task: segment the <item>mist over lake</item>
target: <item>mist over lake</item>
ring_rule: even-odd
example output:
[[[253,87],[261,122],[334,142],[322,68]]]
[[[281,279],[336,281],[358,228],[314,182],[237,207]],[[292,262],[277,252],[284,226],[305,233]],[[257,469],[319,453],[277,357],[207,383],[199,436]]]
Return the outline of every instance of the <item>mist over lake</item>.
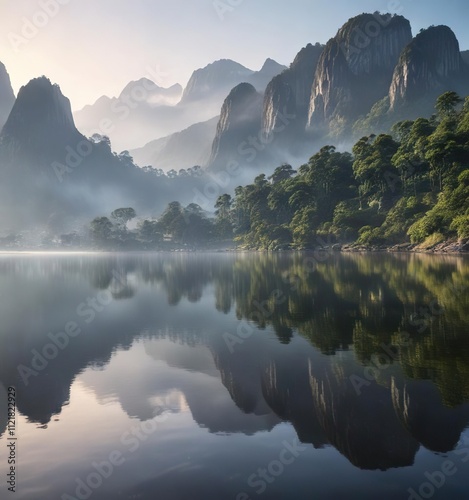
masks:
[[[0,262],[2,332],[0,338],[0,388],[16,387],[20,487],[15,499],[90,498],[108,499],[131,498],[154,499],[256,498],[283,499],[294,493],[294,498],[407,498],[414,492],[434,490],[434,498],[463,498],[467,491],[469,403],[469,341],[467,335],[469,295],[469,269],[466,258],[407,255],[315,255],[311,253],[281,254],[212,254],[2,255]],[[5,478],[7,449],[0,446],[0,472]],[[8,423],[1,421],[1,443],[6,444]],[[436,487],[425,474],[435,474]]]

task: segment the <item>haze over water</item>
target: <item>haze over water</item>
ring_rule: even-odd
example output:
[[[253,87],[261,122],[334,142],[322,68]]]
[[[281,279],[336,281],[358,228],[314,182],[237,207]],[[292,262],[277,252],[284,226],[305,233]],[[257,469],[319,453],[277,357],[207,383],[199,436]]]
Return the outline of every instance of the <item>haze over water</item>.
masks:
[[[18,500],[78,498],[77,493],[97,499],[192,499],[311,498],[406,499],[426,483],[433,489],[433,498],[467,498],[469,399],[469,340],[467,335],[469,295],[469,267],[465,258],[406,255],[325,255],[299,254],[207,254],[31,256],[3,255],[0,260],[1,303],[0,388],[16,387],[18,411]],[[454,466],[440,488],[431,485],[427,476],[441,470],[448,459]],[[1,422],[0,470],[3,488],[6,472],[6,422]],[[67,329],[74,334],[56,356],[48,344]],[[33,352],[45,353],[51,357],[44,368],[31,375]],[[111,457],[117,464],[107,469]]]

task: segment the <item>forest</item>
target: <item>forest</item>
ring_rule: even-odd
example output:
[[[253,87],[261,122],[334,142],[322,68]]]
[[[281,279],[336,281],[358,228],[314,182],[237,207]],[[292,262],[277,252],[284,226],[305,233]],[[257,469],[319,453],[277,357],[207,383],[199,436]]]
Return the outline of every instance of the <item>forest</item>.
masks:
[[[397,122],[388,134],[371,135],[360,138],[349,152],[342,152],[327,144],[296,170],[289,163],[278,166],[270,176],[259,174],[252,184],[237,187],[233,195],[225,194],[217,199],[213,213],[208,213],[195,203],[184,207],[177,201],[171,202],[159,218],[140,220],[132,230],[128,224],[138,216],[131,207],[118,209],[110,216],[97,217],[90,223],[90,234],[95,246],[103,248],[124,248],[159,249],[173,246],[197,248],[229,241],[239,248],[270,250],[294,249],[301,250],[323,246],[324,242],[379,247],[404,243],[419,244],[426,249],[450,239],[462,241],[469,239],[469,97],[464,100],[456,92],[446,92],[437,99],[433,117]]]

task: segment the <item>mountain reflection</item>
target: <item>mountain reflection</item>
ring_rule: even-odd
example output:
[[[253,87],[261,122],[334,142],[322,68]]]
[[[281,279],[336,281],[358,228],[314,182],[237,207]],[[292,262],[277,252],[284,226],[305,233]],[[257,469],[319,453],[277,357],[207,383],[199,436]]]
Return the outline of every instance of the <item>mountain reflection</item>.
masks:
[[[359,469],[385,469],[411,465],[420,446],[443,453],[453,450],[469,421],[469,292],[469,267],[464,259],[410,255],[334,256],[313,265],[306,255],[180,255],[146,256],[3,257],[0,261],[1,313],[2,317],[0,383],[18,387],[18,410],[32,422],[45,425],[69,402],[71,385],[79,374],[100,399],[113,396],[129,416],[143,421],[152,418],[154,400],[176,412],[187,406],[197,424],[215,433],[253,433],[269,430],[282,421],[292,423],[300,440],[317,448],[332,445]],[[69,321],[77,321],[83,331],[42,371],[24,384],[16,367],[30,365],[33,349],[41,351],[51,332],[60,332]],[[78,305],[107,292],[112,302],[96,311],[93,320],[86,324],[77,312]],[[250,326],[253,332],[229,349],[224,333],[235,335],[240,324]],[[386,353],[386,361],[373,378],[365,379],[365,369]],[[85,370],[90,367],[110,371],[99,383]],[[119,365],[118,353],[129,352],[130,366]],[[365,382],[359,389],[351,382],[354,376]],[[1,421],[1,434],[7,422]]]

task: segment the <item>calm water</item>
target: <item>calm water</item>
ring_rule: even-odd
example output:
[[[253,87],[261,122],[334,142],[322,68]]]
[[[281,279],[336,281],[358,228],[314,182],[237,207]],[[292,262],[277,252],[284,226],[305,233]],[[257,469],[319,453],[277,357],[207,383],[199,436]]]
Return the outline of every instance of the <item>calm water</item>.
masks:
[[[456,257],[384,255],[176,255],[99,255],[0,256],[0,451],[0,498],[43,500],[66,499],[200,500],[305,499],[465,499],[469,498],[469,260]],[[8,435],[6,412],[8,387],[15,387],[17,401],[15,454],[16,495],[7,490]]]

